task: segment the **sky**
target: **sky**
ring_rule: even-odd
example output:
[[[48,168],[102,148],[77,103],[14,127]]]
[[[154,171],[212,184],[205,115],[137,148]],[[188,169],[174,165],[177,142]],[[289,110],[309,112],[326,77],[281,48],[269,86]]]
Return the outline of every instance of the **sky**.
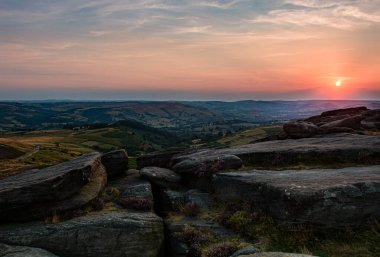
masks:
[[[0,100],[64,99],[85,100],[202,100],[279,99],[287,100],[306,99],[380,99],[380,0],[208,0],[51,0],[0,0]]]

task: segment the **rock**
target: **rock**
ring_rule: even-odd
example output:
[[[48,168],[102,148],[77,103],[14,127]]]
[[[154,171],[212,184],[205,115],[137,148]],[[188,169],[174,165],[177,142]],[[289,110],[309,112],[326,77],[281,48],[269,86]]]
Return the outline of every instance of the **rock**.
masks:
[[[242,165],[242,160],[238,157],[233,155],[227,154],[222,155],[207,155],[197,156],[193,157],[190,155],[181,156],[178,163],[173,166],[173,170],[179,173],[188,173],[202,176],[217,172],[224,170],[233,169],[239,169]],[[176,161],[176,159],[173,160]]]
[[[337,120],[326,123],[319,128],[322,130],[328,131],[335,128],[346,128],[353,130],[357,130],[361,128],[361,120],[364,118],[360,115],[355,116]]]
[[[262,253],[258,253],[246,255],[241,255],[238,257],[318,257],[316,256],[307,255],[301,254],[288,253],[276,252],[264,252]]]
[[[366,227],[374,220],[380,218],[380,166],[368,166],[366,167],[355,167],[340,169],[287,170],[281,171],[254,171],[223,173],[216,174],[213,182],[217,199],[224,202],[235,201],[251,201],[257,207],[270,215],[281,224],[289,226],[296,225],[311,225],[317,228],[328,228],[339,229],[349,227]]]
[[[276,252],[264,252],[262,253],[257,253],[246,255],[241,255],[238,257],[318,257],[316,256],[307,255],[301,254],[288,253]]]
[[[348,132],[352,133],[359,132],[366,129],[376,129],[377,127],[376,122],[380,122],[380,110],[369,110],[365,107],[357,107],[351,108],[334,110],[322,113],[321,115],[314,116],[306,119],[288,123],[283,125],[283,129],[288,136],[292,138],[304,138],[313,136],[318,134],[329,133],[341,133]]]
[[[211,194],[203,192],[201,192],[195,189],[191,189],[193,190],[190,190],[185,193],[186,201],[187,202],[195,203],[196,204],[202,209],[208,210],[213,206],[214,202],[212,197]]]
[[[147,211],[152,211],[154,206],[154,202],[151,184],[147,181],[142,179],[141,178],[138,173],[133,173],[128,176],[124,178],[120,179],[111,186],[119,185],[116,188],[120,190],[121,194],[117,202],[119,204],[125,208],[132,210]]]
[[[161,213],[166,214],[171,211],[179,211],[181,207],[185,205],[187,201],[186,197],[185,192],[170,190],[172,189],[163,189],[161,193],[160,194],[160,209]]]
[[[200,159],[209,156],[235,155],[244,161],[244,165],[258,167],[283,167],[296,165],[300,165],[331,167],[352,165],[367,164],[380,164],[380,136],[369,136],[353,134],[335,134],[333,135],[320,135],[312,138],[292,139],[264,142],[233,147],[221,149],[210,149],[184,156],[189,159]],[[176,157],[181,158],[182,156]]]
[[[181,179],[181,176],[175,172],[171,170],[165,168],[155,167],[145,167],[140,170],[140,175],[148,180],[153,184],[160,187],[177,187]]]
[[[348,115],[353,116],[361,114],[369,110],[368,109],[368,108],[364,106],[359,106],[361,107],[354,107],[350,108],[338,109],[324,112],[319,116],[324,117],[339,116],[344,115]]]
[[[298,138],[302,138],[311,137],[315,135],[319,132],[319,127],[314,124],[310,122],[300,121],[295,121],[297,122],[293,122],[287,123],[283,125],[283,129],[285,132],[289,137],[297,139]]]
[[[19,245],[42,248],[47,250],[62,257],[80,257],[101,256],[124,257],[158,257],[163,249],[164,233],[162,219],[150,212],[139,213],[135,212],[118,211],[104,212],[103,211],[94,213],[57,224],[46,224],[38,222],[10,224],[0,226],[0,242]]]
[[[260,251],[260,250],[253,246],[249,246],[242,248],[237,251],[232,255],[229,257],[236,257],[246,255],[257,253],[261,252]]]
[[[123,175],[128,168],[128,156],[127,152],[123,149],[121,150],[117,150],[106,153],[102,155],[101,159],[104,166],[105,166],[108,177],[108,178],[112,178]]]
[[[364,118],[361,122],[362,127],[366,129],[372,130],[376,129],[380,129],[380,110],[371,110],[363,114]]]
[[[189,152],[189,150],[185,150],[184,148],[170,148],[172,149],[167,149],[162,151],[158,151],[146,154],[137,158],[137,169],[141,169],[145,167],[153,166],[166,168],[170,168],[171,166],[171,160],[173,156],[186,152],[186,151]]]
[[[42,249],[22,246],[13,246],[2,244],[0,242],[0,256],[5,257],[59,257]]]
[[[68,210],[74,208],[78,205],[85,204],[85,202],[99,193],[106,182],[104,175],[104,168],[100,160],[100,154],[96,153],[84,155],[74,160],[43,169],[37,170],[27,171],[0,181],[0,220],[27,220],[33,218],[42,217],[49,214],[55,210],[58,206],[62,206],[61,210]],[[72,199],[75,203],[69,203]],[[89,185],[84,188],[88,183]]]

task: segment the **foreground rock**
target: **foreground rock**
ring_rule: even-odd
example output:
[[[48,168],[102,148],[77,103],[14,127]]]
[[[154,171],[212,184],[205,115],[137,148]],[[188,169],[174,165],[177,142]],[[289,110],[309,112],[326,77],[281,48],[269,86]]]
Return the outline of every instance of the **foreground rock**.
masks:
[[[160,187],[177,187],[177,186],[181,179],[181,176],[173,171],[165,168],[155,167],[146,167],[140,170],[140,175],[144,178],[148,180],[153,184]]]
[[[314,116],[306,119],[284,124],[283,129],[288,136],[292,138],[300,138],[311,137],[318,134],[350,132],[378,129],[380,128],[380,110],[370,110],[365,107],[356,107],[354,108],[341,109],[324,112],[320,115]]]
[[[59,257],[49,252],[42,249],[20,246],[13,246],[2,244],[0,242],[0,256],[5,257]]]
[[[107,180],[103,165],[101,163],[100,154],[96,153],[92,153],[80,157],[74,160],[40,170],[27,171],[0,181],[0,220],[27,220],[34,219],[51,215],[56,212],[74,209],[82,206],[95,198],[103,189]]]
[[[153,211],[154,202],[151,184],[148,181],[141,178],[137,170],[129,170],[126,177],[120,178],[109,183],[106,192],[111,192],[117,190],[120,195],[117,198],[116,202],[121,206],[125,208],[130,210],[147,211]]]
[[[222,173],[216,174],[213,182],[218,199],[225,202],[232,201],[251,201],[259,208],[269,214],[278,221],[286,225],[299,224],[312,225],[316,227],[332,228],[336,229],[348,227],[355,227],[368,226],[374,219],[380,219],[380,166],[369,166],[338,169],[287,170],[283,171],[255,171]]]
[[[98,256],[127,257],[159,257],[162,250],[164,239],[163,222],[159,217],[152,213],[148,212],[141,213],[135,212],[113,211],[111,212],[104,212],[94,213],[57,224],[45,224],[36,222],[28,223],[9,224],[0,226],[0,242],[8,244],[22,245],[41,248],[45,249],[61,257],[89,257]]]
[[[200,151],[189,155],[176,157],[177,159],[184,158],[193,159],[198,159],[209,156],[214,156],[235,155],[242,159],[245,165],[251,165],[255,167],[283,167],[295,165],[325,166],[334,166],[368,164],[380,164],[380,136],[369,136],[343,133],[339,134],[319,136],[312,138],[305,138],[296,140],[292,139],[264,142],[233,147],[222,149],[213,149]]]
[[[145,155],[141,156],[137,158],[137,169],[141,169],[145,167],[154,166],[166,168],[170,168],[171,166],[171,161],[174,156],[178,154],[182,154],[186,152],[190,152],[191,150],[190,151],[183,148],[174,148],[170,149],[149,153]]]
[[[102,162],[105,167],[108,177],[109,178],[111,178],[119,176],[124,175],[124,173],[128,168],[128,156],[127,152],[123,149],[119,150],[117,150],[103,154],[102,157]]]

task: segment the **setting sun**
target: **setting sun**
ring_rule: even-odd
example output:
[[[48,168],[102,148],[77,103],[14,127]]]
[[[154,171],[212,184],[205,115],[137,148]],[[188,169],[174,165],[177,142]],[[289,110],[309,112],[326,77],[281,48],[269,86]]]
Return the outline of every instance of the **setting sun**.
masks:
[[[335,84],[338,88],[339,87],[342,85],[342,81],[341,80],[337,80]]]

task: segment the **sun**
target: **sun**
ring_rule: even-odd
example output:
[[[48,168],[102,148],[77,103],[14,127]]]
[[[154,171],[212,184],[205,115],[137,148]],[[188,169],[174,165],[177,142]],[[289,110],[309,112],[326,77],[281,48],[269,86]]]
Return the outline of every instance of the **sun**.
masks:
[[[342,85],[342,79],[341,81],[340,79],[336,81],[335,84],[338,88],[339,87]]]

